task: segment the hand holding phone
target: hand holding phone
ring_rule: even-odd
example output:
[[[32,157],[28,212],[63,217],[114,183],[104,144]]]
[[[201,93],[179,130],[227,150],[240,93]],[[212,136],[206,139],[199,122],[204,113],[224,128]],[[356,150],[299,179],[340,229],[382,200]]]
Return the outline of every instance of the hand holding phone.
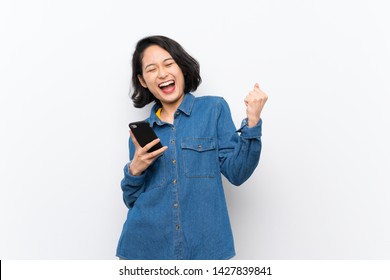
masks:
[[[136,122],[130,122],[129,126],[134,136],[141,147],[143,147],[152,141],[158,138],[149,123],[145,121],[140,121]],[[163,147],[161,143],[159,142],[148,150],[149,153],[157,150]]]
[[[155,133],[148,123],[144,121],[140,122],[133,122],[129,124],[130,129],[134,144],[136,148],[134,156],[129,166],[129,172],[134,176],[138,176],[142,174],[152,163],[166,151],[168,147],[163,147],[159,141]]]

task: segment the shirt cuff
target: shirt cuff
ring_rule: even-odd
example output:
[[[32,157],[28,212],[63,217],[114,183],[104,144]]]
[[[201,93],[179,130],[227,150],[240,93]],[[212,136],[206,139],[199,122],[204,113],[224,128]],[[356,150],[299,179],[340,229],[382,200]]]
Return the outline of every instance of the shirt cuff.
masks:
[[[240,129],[239,129],[235,132],[239,132],[241,133],[241,137],[249,139],[256,138],[260,139],[260,138],[262,134],[262,119],[260,119],[258,123],[254,126],[250,128],[248,126],[248,119],[246,118],[242,121]]]
[[[130,163],[130,162],[126,164],[124,168],[124,179],[130,181],[131,183],[131,185],[138,186],[140,186],[145,182],[146,172],[144,172],[140,175],[139,176],[135,176],[131,174],[129,169]]]

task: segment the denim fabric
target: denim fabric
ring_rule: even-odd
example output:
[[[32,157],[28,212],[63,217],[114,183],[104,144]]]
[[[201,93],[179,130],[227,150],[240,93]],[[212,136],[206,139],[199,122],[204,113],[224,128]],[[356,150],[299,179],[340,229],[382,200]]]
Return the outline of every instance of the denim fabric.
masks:
[[[235,255],[234,243],[222,183],[221,172],[233,185],[239,185],[246,181],[257,166],[261,150],[261,119],[255,127],[249,128],[244,120],[239,135],[235,128],[228,105],[222,97],[205,96],[196,98],[189,92],[184,98],[176,113],[173,125],[161,121],[154,113],[159,107],[154,105],[148,120],[163,144],[169,149],[161,156],[140,176],[132,176],[129,172],[127,163],[124,169],[124,177],[121,183],[124,202],[129,209],[117,249],[117,256],[124,259],[229,259]],[[135,150],[133,142],[129,138],[130,161],[133,157]]]

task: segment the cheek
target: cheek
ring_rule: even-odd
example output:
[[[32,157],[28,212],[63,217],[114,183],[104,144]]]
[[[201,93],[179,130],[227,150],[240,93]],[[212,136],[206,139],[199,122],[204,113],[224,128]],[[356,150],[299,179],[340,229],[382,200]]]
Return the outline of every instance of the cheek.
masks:
[[[185,83],[185,77],[183,76],[181,80],[181,85],[184,91]]]
[[[181,71],[179,70],[178,72],[177,70],[176,77],[179,77],[180,83],[180,87],[181,85],[184,89],[185,82],[185,78]]]
[[[148,75],[144,75],[144,80],[146,84],[148,87],[153,85],[153,80],[154,80],[152,76],[149,74]]]

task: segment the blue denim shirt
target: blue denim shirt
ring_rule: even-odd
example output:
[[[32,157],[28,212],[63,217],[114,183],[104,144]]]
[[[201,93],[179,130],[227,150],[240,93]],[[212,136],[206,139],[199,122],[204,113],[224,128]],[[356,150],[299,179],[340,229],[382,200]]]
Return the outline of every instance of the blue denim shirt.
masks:
[[[129,210],[117,248],[117,256],[124,259],[229,259],[235,255],[234,243],[222,183],[221,172],[233,185],[240,185],[248,179],[258,164],[261,150],[261,119],[256,126],[249,128],[244,119],[240,136],[236,131],[228,105],[223,98],[207,96],[195,98],[191,93],[187,93],[175,114],[174,124],[164,123],[156,116],[157,104],[152,108],[150,116],[147,120],[153,128],[163,145],[168,146],[167,151],[161,156],[140,176],[132,176],[129,172],[129,162],[124,168],[124,177],[121,183],[124,201]],[[133,142],[129,139],[130,160],[134,157],[135,148]]]

